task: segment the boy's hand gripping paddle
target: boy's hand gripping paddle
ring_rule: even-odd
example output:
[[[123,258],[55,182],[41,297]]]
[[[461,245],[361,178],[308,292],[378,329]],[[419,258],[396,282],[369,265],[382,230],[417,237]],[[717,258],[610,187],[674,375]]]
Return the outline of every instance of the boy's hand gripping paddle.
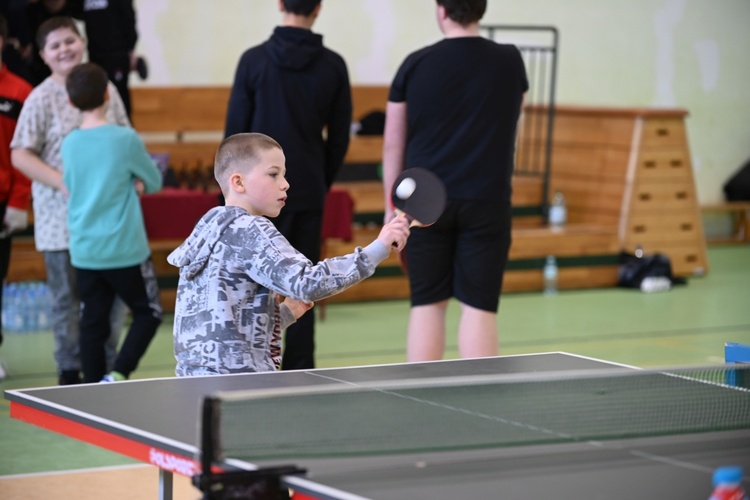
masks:
[[[423,168],[414,167],[402,171],[394,182],[391,194],[391,200],[397,214],[406,216],[411,222],[409,227],[419,227],[428,226],[435,223],[443,212],[446,204],[446,189],[441,180],[432,172]]]

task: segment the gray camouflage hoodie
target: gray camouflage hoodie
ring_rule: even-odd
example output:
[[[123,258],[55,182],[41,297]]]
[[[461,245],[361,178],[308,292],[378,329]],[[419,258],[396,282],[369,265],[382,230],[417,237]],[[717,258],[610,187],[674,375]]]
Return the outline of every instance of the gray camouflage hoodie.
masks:
[[[315,265],[293,248],[268,219],[250,214],[242,208],[234,206],[221,206],[211,210],[203,216],[185,242],[168,256],[169,263],[180,268],[174,322],[174,349],[177,362],[176,376],[185,376],[272,371],[278,369],[281,359],[281,331],[295,321],[292,312],[276,299],[279,295],[305,301],[317,301],[336,294],[372,275],[377,265],[389,255],[389,249],[377,240],[364,248],[357,247],[352,254],[323,260]]]

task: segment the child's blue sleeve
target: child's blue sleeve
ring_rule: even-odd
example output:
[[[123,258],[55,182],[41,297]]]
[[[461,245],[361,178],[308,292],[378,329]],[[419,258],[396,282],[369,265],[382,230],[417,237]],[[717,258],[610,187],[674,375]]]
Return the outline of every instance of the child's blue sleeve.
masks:
[[[131,143],[131,154],[132,172],[135,177],[143,181],[146,193],[154,193],[161,190],[163,181],[162,176],[154,161],[149,155],[143,142],[134,131]]]

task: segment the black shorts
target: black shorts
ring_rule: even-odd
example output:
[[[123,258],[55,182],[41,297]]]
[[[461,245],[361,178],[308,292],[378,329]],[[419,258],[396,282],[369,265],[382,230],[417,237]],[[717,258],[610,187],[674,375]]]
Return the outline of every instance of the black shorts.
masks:
[[[435,225],[424,228],[413,228],[405,250],[411,291],[411,306],[428,305],[454,297],[463,303],[475,308],[492,312],[497,312],[504,273],[511,241],[511,208],[509,202],[460,200],[449,200],[445,212]]]

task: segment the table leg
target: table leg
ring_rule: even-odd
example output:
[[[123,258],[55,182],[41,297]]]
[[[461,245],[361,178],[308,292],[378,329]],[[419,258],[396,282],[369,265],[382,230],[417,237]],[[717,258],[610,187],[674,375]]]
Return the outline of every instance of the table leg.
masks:
[[[159,471],[159,500],[173,500],[173,473],[160,468]]]

